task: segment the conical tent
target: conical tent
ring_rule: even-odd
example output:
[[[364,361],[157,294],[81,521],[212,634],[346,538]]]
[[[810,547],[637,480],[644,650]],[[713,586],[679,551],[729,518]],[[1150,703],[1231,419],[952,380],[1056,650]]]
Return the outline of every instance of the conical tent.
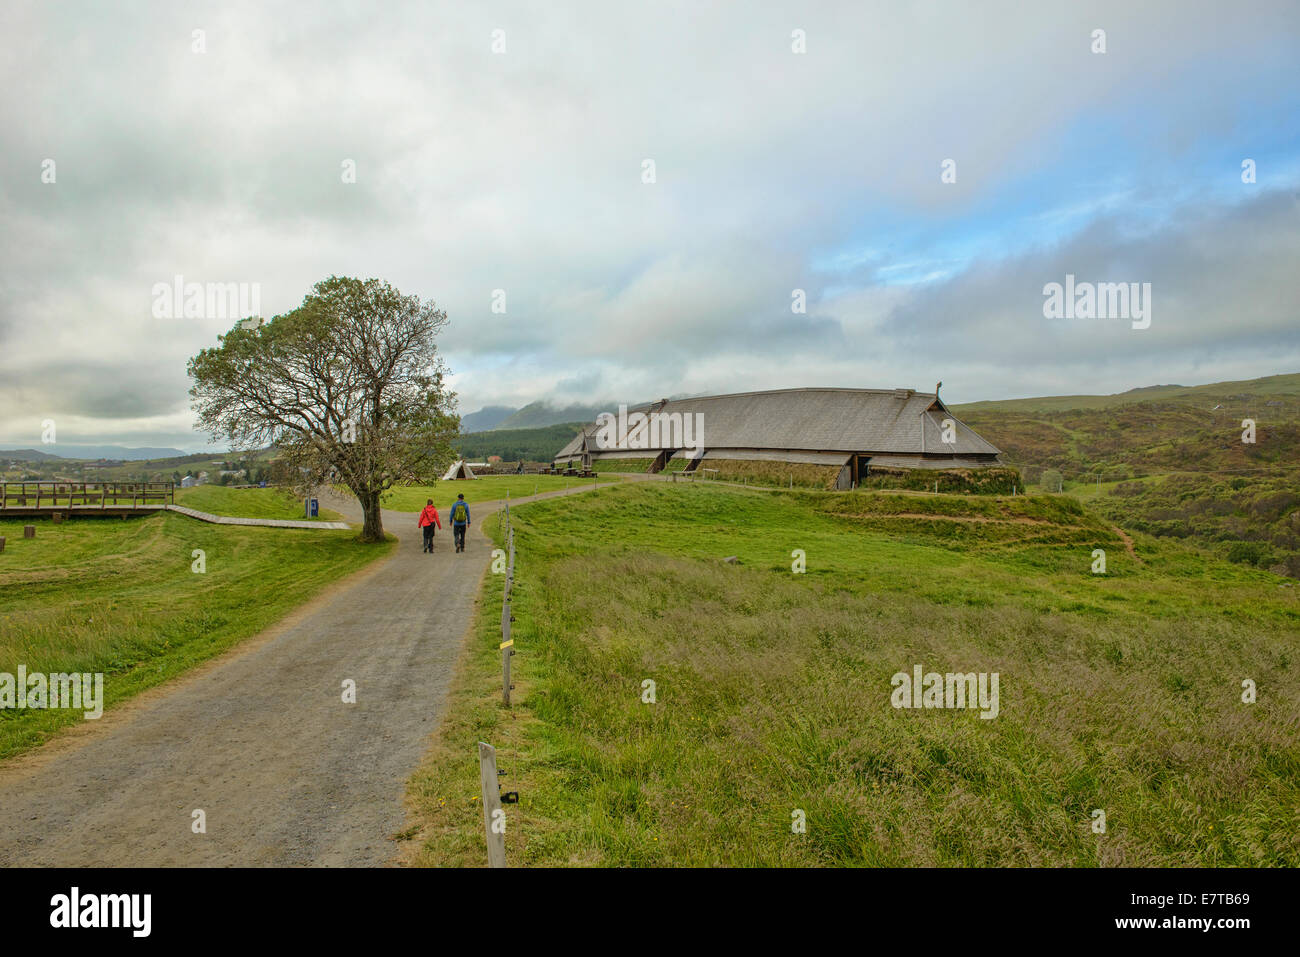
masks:
[[[453,464],[441,480],[466,479],[476,479],[477,477],[467,463],[462,459]]]

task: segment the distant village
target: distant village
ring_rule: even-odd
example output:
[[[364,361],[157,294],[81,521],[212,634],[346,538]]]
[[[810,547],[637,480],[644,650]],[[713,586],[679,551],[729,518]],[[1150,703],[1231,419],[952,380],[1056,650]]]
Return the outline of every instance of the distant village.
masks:
[[[240,458],[223,459],[204,454],[168,459],[134,461],[109,459],[83,460],[43,455],[38,458],[24,451],[0,451],[0,481],[32,481],[87,482],[109,481],[126,482],[172,482],[181,487],[209,484],[236,486],[241,485],[256,485],[274,482],[273,465],[269,459]]]

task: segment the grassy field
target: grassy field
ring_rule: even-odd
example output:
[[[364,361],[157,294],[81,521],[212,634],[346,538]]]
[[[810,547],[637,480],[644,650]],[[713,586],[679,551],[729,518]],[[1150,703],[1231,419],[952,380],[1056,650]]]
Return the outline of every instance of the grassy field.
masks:
[[[361,546],[350,532],[218,526],[167,513],[126,521],[84,519],[59,524],[38,520],[35,539],[22,539],[22,526],[32,520],[0,520],[0,535],[8,539],[0,560],[0,672],[15,674],[19,663],[30,673],[103,672],[107,708],[159,683],[261,631],[328,585],[389,552],[390,545]],[[83,720],[81,711],[0,709],[0,758],[37,746],[64,725]],[[205,551],[206,572],[192,571],[194,549]]]
[[[211,485],[203,485],[174,491],[176,504],[221,516],[293,520],[313,520],[306,517],[303,502],[288,490],[274,487],[262,488],[236,488]],[[317,521],[340,521],[343,517],[328,509],[320,508]]]
[[[602,474],[597,480],[548,475],[497,476],[493,475],[471,480],[458,480],[440,481],[434,485],[404,486],[393,487],[383,499],[383,507],[398,511],[418,512],[423,509],[428,499],[432,498],[441,516],[462,492],[472,508],[474,503],[505,499],[507,491],[512,499],[545,492],[590,485],[595,481],[603,483],[622,480],[620,476]]]
[[[521,802],[507,808],[507,849],[512,865],[1207,865],[1300,865],[1300,699],[1296,679],[1300,592],[1269,573],[1223,562],[1174,542],[1140,535],[1132,558],[1108,522],[1069,497],[992,498],[861,492],[836,494],[636,483],[584,497],[524,505],[516,511],[514,709],[500,707],[499,576],[490,576],[442,726],[407,794],[420,825],[409,854],[415,865],[481,865],[485,860],[475,741],[491,742]],[[891,707],[891,676],[918,665],[935,672],[998,672],[1001,713],[990,721],[969,710],[902,710]],[[1091,574],[1094,548],[1106,549],[1107,575]],[[1258,702],[1242,703],[1242,680],[1257,682]],[[1092,833],[1093,810],[1106,813],[1106,833]],[[792,573],[795,549],[806,555],[806,574]],[[642,703],[645,680],[655,681],[656,703]],[[791,831],[796,811],[806,814],[806,834]]]

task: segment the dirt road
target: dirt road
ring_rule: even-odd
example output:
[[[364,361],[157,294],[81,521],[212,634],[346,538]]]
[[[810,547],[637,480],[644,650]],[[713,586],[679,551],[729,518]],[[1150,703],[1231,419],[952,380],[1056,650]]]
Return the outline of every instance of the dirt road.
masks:
[[[414,514],[384,512],[385,529],[402,538],[392,556],[349,578],[273,628],[187,674],[0,767],[0,864],[36,866],[290,866],[363,866],[390,863],[396,855],[390,836],[404,827],[403,791],[440,716],[492,546],[479,529],[497,503],[474,503],[466,553],[454,554],[450,531],[438,533],[434,555],[423,554]],[[329,504],[358,522],[356,503],[340,500]],[[343,702],[343,681],[355,681],[356,704]],[[194,810],[206,815],[206,833],[193,833]]]

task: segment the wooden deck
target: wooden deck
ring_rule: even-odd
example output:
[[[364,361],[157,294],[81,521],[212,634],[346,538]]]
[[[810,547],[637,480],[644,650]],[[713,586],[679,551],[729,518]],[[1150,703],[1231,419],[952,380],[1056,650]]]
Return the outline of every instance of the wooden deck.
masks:
[[[56,482],[0,482],[0,518],[43,517],[109,517],[122,518],[156,512],[174,504],[174,483],[122,483],[114,482],[82,483]]]
[[[48,482],[0,483],[0,518],[49,518],[57,521],[85,517],[127,518],[164,511],[171,511],[202,521],[216,524],[326,530],[348,530],[351,526],[344,522],[247,518],[216,515],[175,504],[173,483],[82,483]]]

